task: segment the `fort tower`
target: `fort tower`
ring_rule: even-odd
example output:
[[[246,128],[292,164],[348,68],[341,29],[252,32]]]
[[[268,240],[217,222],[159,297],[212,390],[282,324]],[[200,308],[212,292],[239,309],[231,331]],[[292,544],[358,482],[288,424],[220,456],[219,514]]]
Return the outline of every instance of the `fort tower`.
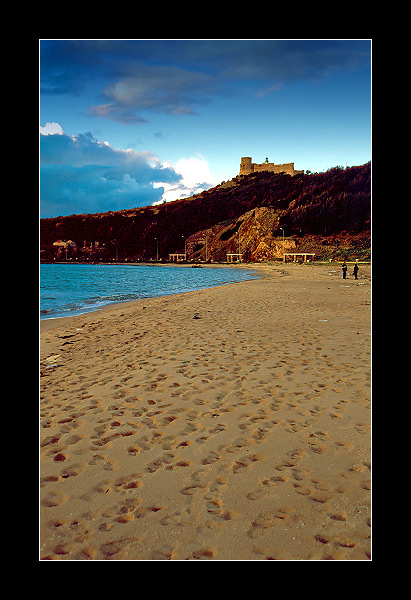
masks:
[[[240,169],[240,175],[247,175],[252,173],[253,171],[252,158],[250,157],[243,157],[241,158]]]

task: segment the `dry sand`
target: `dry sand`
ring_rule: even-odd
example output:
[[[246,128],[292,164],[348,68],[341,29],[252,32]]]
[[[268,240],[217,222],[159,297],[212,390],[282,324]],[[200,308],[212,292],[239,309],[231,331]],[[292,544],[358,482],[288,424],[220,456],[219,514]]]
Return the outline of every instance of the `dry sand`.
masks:
[[[41,322],[40,463],[40,559],[74,560],[368,560],[370,556],[370,304],[371,292],[370,267],[361,265],[359,279],[342,280],[340,265],[260,265],[261,279],[201,291],[122,304],[74,318]]]

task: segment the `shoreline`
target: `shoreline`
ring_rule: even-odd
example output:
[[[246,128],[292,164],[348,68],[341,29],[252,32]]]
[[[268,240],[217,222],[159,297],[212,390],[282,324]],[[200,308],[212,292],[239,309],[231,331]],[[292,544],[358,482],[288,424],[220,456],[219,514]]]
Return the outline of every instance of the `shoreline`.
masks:
[[[149,296],[145,298],[108,303],[100,307],[88,310],[83,313],[77,315],[56,317],[42,318],[44,319],[39,318],[40,332],[48,330],[60,325],[61,324],[67,324],[71,323],[71,319],[79,318],[92,313],[108,310],[122,305],[127,305],[130,303],[147,301],[156,298],[163,298],[171,296],[177,296],[181,294],[194,293],[203,289],[211,289],[228,285],[232,285],[238,283],[243,283],[243,281],[222,283],[211,287],[202,288],[198,290],[193,290],[186,292],[182,292],[166,294],[155,296]],[[259,272],[258,268],[245,267],[241,265],[237,265],[237,268],[247,269],[247,270]],[[231,267],[231,265],[204,265],[204,267],[219,268],[220,266],[224,267],[228,266]],[[164,266],[162,265],[141,265],[144,266]],[[171,267],[180,266],[176,264],[170,264]],[[51,321],[56,323],[49,323],[48,325],[44,324]],[[191,265],[183,265],[186,267],[191,267]],[[120,263],[123,265],[127,265],[127,263]],[[258,277],[264,276],[259,274],[258,273]],[[57,263],[61,265],[66,263]],[[88,263],[80,263],[84,265]]]
[[[343,279],[335,264],[279,265],[256,265],[260,278],[196,291],[109,305],[89,314],[43,321],[60,321],[41,330],[40,427],[40,559],[55,560],[369,560],[370,556],[370,424],[370,331],[371,266],[360,267],[359,279]]]
[[[237,268],[250,270],[258,272],[258,277],[268,276],[269,271],[285,266],[289,267],[293,265],[307,268],[318,266],[335,266],[343,263],[345,261],[334,261],[331,263],[321,261],[302,265],[297,265],[294,263],[284,263],[277,261],[275,262],[253,263],[228,263],[202,264],[201,266],[205,268]],[[39,318],[40,332],[50,329],[63,324],[69,324],[71,319],[75,319],[81,317],[90,313],[94,313],[124,304],[128,304],[134,302],[139,302],[153,298],[157,298],[180,295],[175,293],[158,296],[150,296],[146,298],[117,302],[113,302],[77,315],[45,318]],[[170,263],[166,264],[138,263],[96,263],[78,262],[74,263],[60,262],[40,264],[93,264],[143,266],[163,266],[192,268],[191,264]],[[371,261],[366,261],[362,262],[358,261],[347,261],[347,265],[359,264],[371,267]],[[219,287],[243,282],[231,282],[218,285],[213,287]],[[182,293],[193,293],[191,292],[180,292]],[[201,290],[192,290],[194,292]],[[202,288],[205,289],[213,289],[211,288]]]
[[[233,282],[221,284],[217,286],[184,292],[166,294],[159,296],[152,296],[144,298],[110,303],[84,313],[77,315],[44,319],[39,319],[40,329],[40,333],[62,326],[66,327],[67,326],[74,325],[76,320],[92,315],[109,312],[113,310],[130,307],[135,304],[146,304],[154,300],[158,300],[172,298],[176,298],[190,294],[195,294],[199,292],[243,283],[248,283],[248,281],[239,281],[237,282]],[[254,281],[254,279],[250,279],[249,281]]]

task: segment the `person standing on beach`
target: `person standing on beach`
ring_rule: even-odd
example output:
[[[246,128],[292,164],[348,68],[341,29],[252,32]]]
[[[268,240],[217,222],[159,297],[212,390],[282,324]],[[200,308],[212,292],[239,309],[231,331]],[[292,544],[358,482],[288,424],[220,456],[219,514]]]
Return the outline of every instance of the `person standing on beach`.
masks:
[[[357,263],[359,262],[357,260],[356,262],[353,269],[353,274],[356,280],[358,279],[357,275],[358,275],[359,268]]]
[[[342,265],[343,280],[344,279],[346,279],[347,267],[346,263],[344,262]]]

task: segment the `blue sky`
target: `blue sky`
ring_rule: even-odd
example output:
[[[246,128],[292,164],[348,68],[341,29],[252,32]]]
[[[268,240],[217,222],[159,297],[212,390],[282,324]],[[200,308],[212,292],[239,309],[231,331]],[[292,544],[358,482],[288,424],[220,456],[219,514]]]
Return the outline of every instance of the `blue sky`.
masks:
[[[371,40],[40,40],[40,216],[45,217],[133,208],[186,197],[237,176],[241,156],[251,156],[254,162],[263,162],[266,157],[273,163],[294,162],[295,168],[319,173],[337,165],[361,165],[371,160]]]

